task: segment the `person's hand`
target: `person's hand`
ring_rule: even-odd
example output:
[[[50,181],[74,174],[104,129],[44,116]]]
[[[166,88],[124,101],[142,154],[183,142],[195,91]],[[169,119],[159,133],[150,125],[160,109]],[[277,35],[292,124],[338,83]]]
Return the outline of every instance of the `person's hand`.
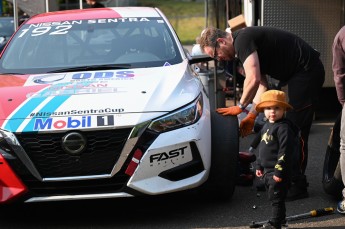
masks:
[[[252,132],[254,125],[256,117],[256,114],[249,112],[247,116],[241,121],[240,126],[240,133],[242,138],[247,136],[252,133]]]
[[[258,177],[262,177],[263,175],[263,171],[261,170],[256,170],[256,176]]]
[[[231,115],[235,116],[241,113],[242,111],[242,109],[238,106],[231,106],[233,107],[222,108],[218,108],[216,111],[221,114],[224,115]]]
[[[274,175],[273,178],[277,183],[282,182],[282,178],[278,177]]]

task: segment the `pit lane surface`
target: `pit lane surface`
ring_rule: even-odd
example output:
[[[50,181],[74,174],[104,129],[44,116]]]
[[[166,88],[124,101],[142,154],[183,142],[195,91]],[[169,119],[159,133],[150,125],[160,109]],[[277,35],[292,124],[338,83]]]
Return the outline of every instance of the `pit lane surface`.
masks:
[[[148,197],[81,201],[26,204],[19,207],[2,206],[0,214],[0,229],[15,228],[86,228],[90,229],[107,228],[222,228],[247,228],[252,221],[262,221],[269,218],[271,209],[265,192],[257,192],[255,186],[237,186],[231,202],[220,202],[212,201],[198,197],[195,192],[191,192],[152,197]],[[329,207],[336,207],[337,201],[324,192],[322,186],[322,174],[323,162],[329,135],[335,119],[322,119],[315,120],[311,130],[309,147],[310,154],[306,173],[310,184],[309,191],[310,198],[287,202],[287,216],[305,213],[315,209]],[[327,216],[317,217],[295,221],[289,223],[289,228],[325,228],[336,229],[345,228],[345,217],[336,213]],[[252,137],[240,139],[240,150],[247,150]]]

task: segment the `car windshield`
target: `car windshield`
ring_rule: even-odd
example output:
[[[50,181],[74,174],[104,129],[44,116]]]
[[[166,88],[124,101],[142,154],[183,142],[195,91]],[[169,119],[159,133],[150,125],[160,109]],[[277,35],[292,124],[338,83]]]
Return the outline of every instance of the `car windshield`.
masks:
[[[131,18],[112,18],[106,19],[79,20],[31,24],[26,24],[22,26],[4,52],[0,60],[0,74],[10,73],[27,74],[70,71],[70,70],[93,69],[91,67],[98,69],[109,69],[113,66],[126,66],[126,68],[147,67],[155,67],[180,63],[182,58],[175,40],[168,27],[162,18],[154,18],[137,20],[131,20]]]
[[[1,18],[0,16],[0,37],[10,37],[14,32],[14,23],[13,18]]]

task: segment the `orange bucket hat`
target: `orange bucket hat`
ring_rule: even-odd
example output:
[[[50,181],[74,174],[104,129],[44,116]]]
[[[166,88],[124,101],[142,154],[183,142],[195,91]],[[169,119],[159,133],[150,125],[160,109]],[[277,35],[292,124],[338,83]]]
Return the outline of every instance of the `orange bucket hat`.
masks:
[[[283,91],[275,90],[268,90],[261,95],[261,102],[257,104],[255,108],[257,112],[263,112],[264,108],[268,107],[272,107],[277,106],[285,108],[287,110],[293,109],[293,107],[291,105],[286,102],[286,96],[284,92]]]

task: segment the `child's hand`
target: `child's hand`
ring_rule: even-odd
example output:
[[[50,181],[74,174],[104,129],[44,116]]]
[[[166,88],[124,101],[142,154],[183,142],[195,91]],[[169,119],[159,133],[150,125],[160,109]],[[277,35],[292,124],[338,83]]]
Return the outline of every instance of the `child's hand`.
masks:
[[[258,177],[262,177],[263,175],[263,174],[262,170],[256,170],[256,176]]]
[[[280,178],[274,175],[273,178],[277,183],[282,182],[282,178]]]

